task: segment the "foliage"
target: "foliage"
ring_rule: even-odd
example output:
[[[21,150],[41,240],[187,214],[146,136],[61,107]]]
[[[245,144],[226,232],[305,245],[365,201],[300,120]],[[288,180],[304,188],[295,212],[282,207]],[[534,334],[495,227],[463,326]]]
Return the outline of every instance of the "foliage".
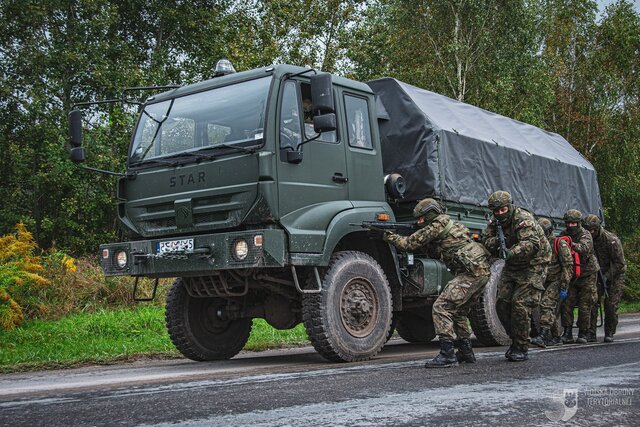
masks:
[[[34,295],[41,289],[48,286],[50,282],[39,274],[43,269],[38,256],[34,255],[36,244],[31,234],[26,229],[25,224],[17,224],[15,233],[10,234],[0,237],[0,329],[10,330],[20,325],[26,315],[45,311],[44,307]]]
[[[24,222],[32,231],[41,248],[53,248],[79,256],[94,252],[98,244],[121,238],[115,211],[115,180],[75,168],[66,156],[66,116],[73,102],[120,97],[123,87],[190,83],[211,77],[217,58],[228,57],[239,70],[281,62],[312,66],[365,81],[387,75],[562,134],[597,168],[608,227],[627,239],[637,233],[640,222],[640,173],[640,15],[629,0],[618,0],[599,15],[594,0],[368,0],[197,0],[189,2],[92,0],[38,1],[6,0],[0,3],[0,69],[4,83],[0,88],[0,200],[0,233],[8,233],[16,222]],[[88,165],[121,172],[135,120],[135,108],[109,105],[85,109],[84,120]],[[130,96],[143,100],[150,92]]]

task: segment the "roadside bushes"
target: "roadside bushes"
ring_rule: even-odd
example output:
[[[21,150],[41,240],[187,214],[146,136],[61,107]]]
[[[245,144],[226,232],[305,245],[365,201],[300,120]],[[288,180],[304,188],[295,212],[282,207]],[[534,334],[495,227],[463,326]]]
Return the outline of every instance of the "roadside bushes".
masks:
[[[623,300],[627,302],[636,302],[640,301],[640,232],[638,232],[623,243],[627,265],[627,270],[625,284],[625,288],[623,296]]]
[[[50,286],[50,281],[40,275],[44,269],[41,264],[41,260],[35,253],[37,246],[33,237],[22,223],[16,225],[16,233],[0,237],[0,328],[7,330],[13,329],[23,321],[26,315],[33,315],[47,311],[37,297],[38,293]]]
[[[131,293],[131,277],[105,277],[97,260],[90,258],[75,259],[62,252],[54,249],[41,253],[33,237],[24,224],[16,224],[14,232],[0,237],[0,330],[10,330],[18,326],[25,320],[34,318],[45,319],[56,319],[71,313],[92,312],[102,309],[131,307],[135,305]],[[155,301],[160,304],[164,301],[165,287],[161,287]],[[147,288],[151,284],[146,282],[141,288]]]

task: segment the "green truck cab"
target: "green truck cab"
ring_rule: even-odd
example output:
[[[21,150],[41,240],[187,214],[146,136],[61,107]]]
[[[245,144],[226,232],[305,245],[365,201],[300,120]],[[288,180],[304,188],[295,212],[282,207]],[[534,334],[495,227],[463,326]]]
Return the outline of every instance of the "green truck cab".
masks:
[[[420,182],[405,181],[401,175],[411,175],[410,168],[394,174],[384,155],[383,142],[411,127],[391,115],[408,116],[401,108],[389,110],[393,102],[381,103],[389,94],[388,86],[374,92],[375,82],[367,84],[287,64],[236,73],[226,73],[196,84],[174,88],[145,100],[130,146],[126,173],[119,177],[117,187],[117,213],[127,240],[100,246],[101,263],[106,274],[154,278],[177,277],[166,301],[166,322],[171,339],[181,353],[194,360],[214,360],[234,357],[248,340],[253,318],[263,318],[276,329],[289,329],[302,322],[316,351],[331,361],[354,361],[370,359],[381,350],[395,328],[405,340],[424,343],[435,338],[430,307],[451,276],[442,263],[419,254],[400,254],[384,241],[372,239],[359,224],[366,220],[412,221],[411,210],[418,197],[403,198],[405,186],[415,195]],[[497,262],[490,286],[471,314],[475,334],[486,345],[508,341],[491,305],[500,266]],[[446,170],[438,175],[444,183],[424,192],[444,200],[453,219],[462,221],[476,234],[483,230],[489,211],[481,204],[447,196]],[[80,110],[70,112],[71,158],[78,163],[84,161]],[[399,89],[391,97],[404,98]],[[411,161],[412,152],[403,156]]]

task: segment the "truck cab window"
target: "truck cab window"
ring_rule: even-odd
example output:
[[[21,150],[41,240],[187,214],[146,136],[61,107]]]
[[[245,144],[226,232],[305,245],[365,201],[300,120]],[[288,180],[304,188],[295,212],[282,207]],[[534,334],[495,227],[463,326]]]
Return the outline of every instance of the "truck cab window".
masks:
[[[372,149],[372,142],[368,103],[366,99],[344,94],[347,125],[348,141],[350,146],[359,148]]]
[[[295,81],[286,81],[283,92],[281,105],[280,124],[280,145],[281,149],[289,149],[294,150],[299,146],[302,141],[301,120],[299,116],[300,109]]]

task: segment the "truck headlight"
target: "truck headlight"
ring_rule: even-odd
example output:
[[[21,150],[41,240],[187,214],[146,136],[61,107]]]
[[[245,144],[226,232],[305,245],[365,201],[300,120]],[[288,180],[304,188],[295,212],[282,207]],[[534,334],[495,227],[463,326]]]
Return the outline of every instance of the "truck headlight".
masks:
[[[127,254],[126,252],[121,250],[121,251],[116,252],[115,256],[116,266],[121,269],[125,267],[127,264]]]
[[[233,254],[237,261],[242,261],[247,258],[247,256],[249,251],[249,247],[247,241],[243,239],[239,239],[234,243],[233,248]]]

